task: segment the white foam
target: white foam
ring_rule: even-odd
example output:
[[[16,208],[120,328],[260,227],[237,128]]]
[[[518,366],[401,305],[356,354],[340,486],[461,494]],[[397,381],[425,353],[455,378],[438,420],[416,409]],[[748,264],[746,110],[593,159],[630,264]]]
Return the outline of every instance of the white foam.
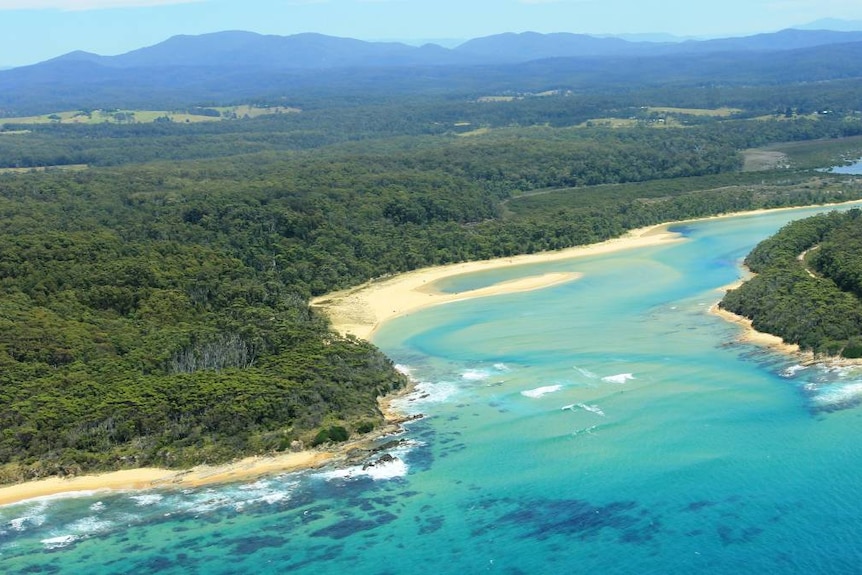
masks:
[[[221,492],[208,488],[191,502],[192,504],[191,510],[197,514],[208,513],[234,504],[237,502]]]
[[[365,472],[371,477],[376,480],[388,480],[406,476],[408,472],[408,466],[401,458],[393,458],[393,460],[385,463],[379,463],[366,469]]]
[[[521,391],[521,395],[532,398],[539,398],[547,394],[553,393],[558,391],[562,389],[562,385],[552,385],[548,386],[545,386],[529,390]]]
[[[817,366],[820,371],[828,376],[846,379],[862,377],[862,371],[858,365],[822,365],[824,366]]]
[[[598,425],[595,425],[576,430],[572,433],[572,436],[576,436],[584,434],[593,435],[593,433],[598,427]]]
[[[337,469],[319,474],[326,480],[340,479],[349,480],[357,479],[363,477],[369,477],[374,480],[390,480],[406,476],[409,469],[405,461],[398,457],[393,457],[391,461],[382,462],[378,461],[373,465],[348,467],[348,468]]]
[[[251,484],[246,484],[239,486],[240,490],[246,491],[267,489],[269,487],[269,483],[263,479]]]
[[[261,480],[254,483],[243,485],[238,488],[249,498],[237,501],[234,506],[238,510],[248,504],[259,503],[274,504],[289,499],[299,482],[294,481],[282,484],[282,483]]]
[[[561,410],[569,410],[574,411],[574,409],[576,406],[576,404],[569,404],[564,406],[563,407],[562,405]]]
[[[598,379],[598,375],[584,368],[582,368],[575,366],[574,369],[576,370],[583,376],[590,379]]]
[[[606,415],[601,408],[597,405],[591,405],[580,403],[576,406],[586,411],[588,411],[604,417]]]
[[[402,364],[395,364],[394,369],[404,375],[410,377],[413,371],[414,370],[410,367]]]
[[[41,540],[41,542],[48,550],[61,548],[69,545],[75,541],[76,537],[73,535],[64,535],[56,537]]]
[[[258,500],[258,501],[269,504],[272,504],[286,500],[290,494],[286,492],[280,491],[272,491],[262,495]]]
[[[862,382],[857,382],[841,385],[832,385],[823,388],[814,396],[813,401],[818,404],[824,406],[833,406],[848,403],[856,402],[862,400]]]
[[[136,502],[138,506],[147,506],[154,505],[162,501],[163,497],[161,494],[150,493],[152,494],[148,494],[134,495],[129,497]]]
[[[631,373],[622,373],[617,375],[607,376],[600,379],[605,382],[619,384],[625,384],[627,381],[635,379],[634,375]]]
[[[799,372],[808,369],[808,366],[801,365],[797,364],[789,367],[782,371],[781,375],[786,378],[790,378],[794,376]]]
[[[101,501],[97,501],[99,502],[94,503],[90,506],[90,510],[93,511],[97,512],[101,511],[105,509],[105,504]]]
[[[68,528],[79,534],[88,535],[106,531],[113,527],[113,523],[94,516],[83,518],[70,524]]]
[[[87,498],[92,497],[104,492],[106,490],[84,490],[80,491],[72,491],[30,498],[26,500],[18,502],[2,505],[0,507],[9,507],[27,504],[38,504],[41,509],[47,508],[48,503],[52,501]]]
[[[499,362],[501,363],[495,363],[493,367],[499,372],[507,373],[511,371],[511,367],[510,369],[505,363]]]
[[[43,525],[45,523],[46,519],[45,515],[35,514],[12,519],[8,523],[11,528],[16,531],[25,531],[29,526],[36,527]]]
[[[30,527],[37,527],[41,526],[45,523],[47,518],[45,513],[49,506],[47,501],[42,500],[33,502],[28,507],[27,514],[10,520],[8,524],[11,529],[17,531],[23,531]]]
[[[457,384],[450,382],[439,382],[435,383],[427,382],[417,382],[414,391],[405,396],[394,398],[391,403],[392,406],[396,411],[410,415],[421,413],[423,405],[437,403],[442,403],[448,401],[462,390]]]
[[[490,371],[483,369],[467,369],[461,373],[461,379],[468,381],[480,381],[489,378],[491,375]]]
[[[232,505],[236,511],[242,511],[247,505],[251,505],[261,503],[272,505],[279,502],[289,499],[289,493],[277,491],[267,491],[252,499],[235,501]]]

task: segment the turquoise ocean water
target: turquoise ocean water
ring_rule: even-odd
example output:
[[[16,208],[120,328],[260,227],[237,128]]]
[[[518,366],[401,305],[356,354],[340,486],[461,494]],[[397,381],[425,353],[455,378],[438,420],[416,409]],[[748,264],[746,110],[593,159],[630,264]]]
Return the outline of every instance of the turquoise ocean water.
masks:
[[[739,261],[754,245],[788,221],[823,210],[811,209],[677,225],[686,240],[672,245],[464,276],[446,282],[445,291],[461,291],[516,277],[552,271],[583,271],[583,279],[543,290],[447,304],[389,322],[375,335],[375,342],[420,383],[416,393],[399,401],[403,410],[426,415],[410,424],[390,463],[370,468],[332,469],[277,476],[250,483],[175,492],[97,493],[79,497],[38,500],[0,508],[0,573],[298,573],[319,574],[484,573],[829,574],[862,572],[862,451],[857,437],[862,427],[862,370],[797,366],[792,359],[736,342],[737,328],[707,313],[723,287],[740,277]]]

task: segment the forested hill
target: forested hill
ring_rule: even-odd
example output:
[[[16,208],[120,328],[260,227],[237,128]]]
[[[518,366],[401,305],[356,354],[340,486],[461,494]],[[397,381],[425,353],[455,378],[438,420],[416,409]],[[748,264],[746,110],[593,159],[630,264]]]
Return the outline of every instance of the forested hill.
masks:
[[[791,93],[784,86],[708,91],[700,87],[635,91],[598,96],[564,93],[478,102],[453,96],[394,97],[387,103],[329,107],[320,99],[311,110],[208,124],[163,123],[110,125],[12,124],[0,133],[0,480],[148,465],[180,467],[342,439],[373,429],[382,419],[375,399],[405,383],[390,361],[370,344],[339,336],[308,305],[309,297],[422,266],[549,250],[608,239],[636,227],[672,220],[757,208],[839,201],[862,197],[862,185],[851,178],[806,170],[798,159],[778,169],[743,174],[741,149],[789,141],[830,150],[825,161],[860,150],[862,129],[854,83],[811,83]],[[706,96],[717,102],[714,109],[671,108],[668,103],[703,101]]]
[[[745,263],[757,275],[747,281],[739,288],[728,292],[720,304],[722,308],[752,320],[754,329],[781,337],[786,342],[796,344],[819,355],[840,356],[851,358],[862,358],[862,243],[862,210],[853,209],[843,213],[835,212],[790,223],[772,237],[762,242],[747,256]]]
[[[723,86],[766,86],[843,80],[862,76],[862,32],[838,32],[789,30],[772,34],[698,42],[666,43],[634,42],[569,34],[515,34],[476,39],[450,51],[438,46],[411,47],[402,44],[369,42],[311,34],[278,37],[239,32],[175,37],[158,45],[111,57],[76,52],[38,64],[0,72],[0,118],[53,112],[66,109],[171,108],[255,101],[307,108],[322,100],[350,105],[360,102],[391,102],[393,97],[448,94],[472,99],[497,93],[519,94],[566,90],[603,95],[642,87]]]

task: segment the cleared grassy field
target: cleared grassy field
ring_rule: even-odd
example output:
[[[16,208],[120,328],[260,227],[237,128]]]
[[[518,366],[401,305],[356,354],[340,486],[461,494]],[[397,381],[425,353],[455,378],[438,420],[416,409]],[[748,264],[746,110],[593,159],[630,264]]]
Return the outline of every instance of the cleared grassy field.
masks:
[[[777,144],[756,150],[768,152],[777,152],[786,156],[793,167],[806,168],[826,168],[847,163],[851,163],[862,157],[862,135],[844,138],[826,139]]]
[[[177,123],[207,122],[249,118],[275,114],[301,112],[298,108],[280,106],[268,107],[259,107],[248,105],[202,108],[192,111],[140,110],[123,110],[65,111],[42,115],[25,117],[0,118],[0,124],[26,125],[56,123],[67,124],[89,124],[112,123],[118,124],[141,123],[150,123],[158,121],[169,121]]]
[[[766,147],[744,150],[744,171],[758,171],[785,168],[820,169],[853,162],[862,157],[862,135],[843,138],[812,140],[774,144]]]
[[[69,165],[48,166],[40,167],[14,168],[0,168],[0,174],[19,173],[35,172],[54,171],[54,170],[61,171],[82,171],[88,169],[88,164],[71,164]]]
[[[523,99],[523,97],[511,96],[484,96],[477,98],[477,102],[483,103],[496,102],[510,102]]]
[[[739,109],[725,107],[714,109],[682,108],[667,107],[649,107],[645,110],[649,112],[671,114],[699,116],[728,117],[741,112],[743,111]]]
[[[685,125],[671,117],[665,117],[663,118],[599,118],[589,120],[578,125],[578,127],[585,128],[593,128],[597,127],[610,128],[630,128],[638,126],[648,126],[657,128],[676,127],[682,127]]]
[[[770,170],[789,167],[790,163],[786,154],[777,150],[755,149],[743,150],[743,156],[744,162],[742,172],[749,172]]]
[[[683,116],[713,117],[726,118],[743,111],[735,108],[701,109],[693,108],[659,107],[642,107],[636,116],[628,118],[596,118],[580,124],[580,127],[628,128],[643,125],[655,127],[681,127],[686,126]]]

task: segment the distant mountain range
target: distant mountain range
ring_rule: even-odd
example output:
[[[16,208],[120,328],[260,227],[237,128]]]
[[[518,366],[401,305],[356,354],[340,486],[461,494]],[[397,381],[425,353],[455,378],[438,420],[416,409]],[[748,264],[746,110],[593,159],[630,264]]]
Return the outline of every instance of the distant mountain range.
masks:
[[[780,51],[862,41],[862,31],[801,30],[789,29],[778,32],[744,37],[679,42],[638,41],[569,33],[540,34],[533,32],[499,34],[467,41],[453,48],[447,48],[434,44],[426,44],[419,47],[397,42],[372,42],[308,33],[286,36],[264,35],[250,32],[230,31],[193,36],[176,36],[158,44],[115,56],[105,56],[79,51],[70,53],[40,64],[76,61],[84,61],[115,68],[195,66],[255,68],[294,70],[370,67],[520,63],[539,59],[605,56],[640,56],[743,51]]]
[[[232,31],[193,36],[176,36],[158,44],[113,57],[77,51],[35,65],[0,71],[0,117],[83,107],[133,107],[158,102],[165,106],[292,94],[342,90],[417,91],[432,89],[523,89],[524,85],[550,87],[580,81],[663,81],[685,77],[720,79],[732,72],[751,81],[774,78],[777,69],[792,76],[793,62],[806,63],[805,75],[818,79],[853,76],[862,59],[862,31],[788,29],[776,33],[697,41],[640,41],[566,33],[542,34],[530,32],[501,34],[470,40],[450,49],[434,44],[412,46],[397,42],[370,42],[311,33],[281,36]]]
[[[846,31],[857,31],[862,30],[862,20],[846,20],[830,18],[824,18],[805,25],[795,26],[793,27],[796,28],[806,30],[823,30]]]

